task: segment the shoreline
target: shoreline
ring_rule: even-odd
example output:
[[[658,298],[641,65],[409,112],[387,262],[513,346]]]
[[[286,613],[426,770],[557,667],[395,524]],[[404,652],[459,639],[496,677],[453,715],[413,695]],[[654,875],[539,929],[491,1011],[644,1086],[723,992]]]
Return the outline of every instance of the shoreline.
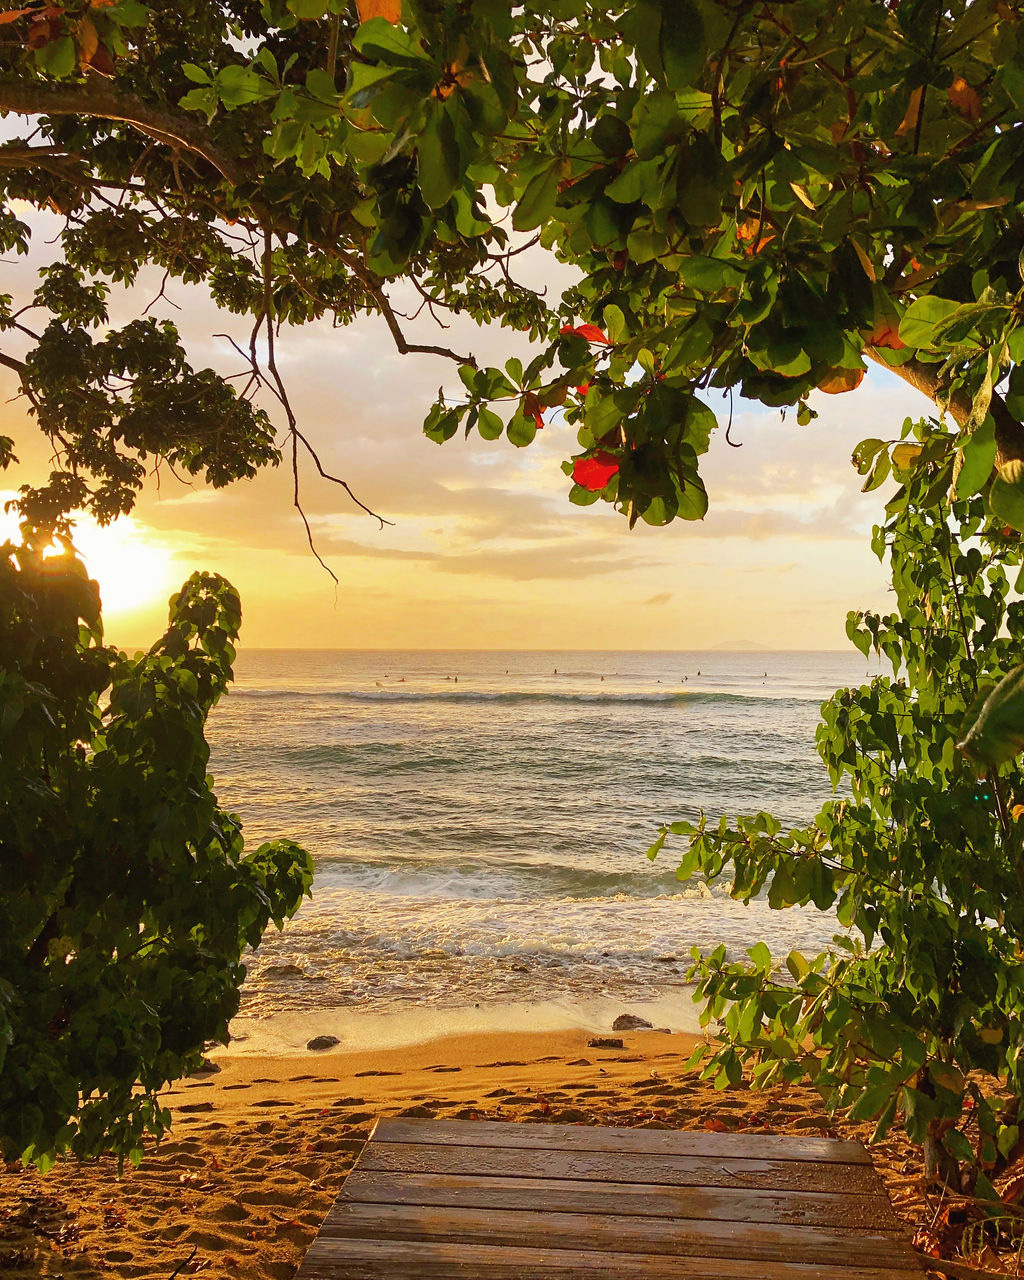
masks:
[[[162,1096],[175,1122],[161,1145],[148,1144],[142,1165],[118,1177],[116,1161],[108,1158],[82,1165],[63,1160],[45,1177],[14,1166],[0,1172],[0,1261],[9,1280],[155,1280],[175,1273],[210,1280],[289,1280],[331,1207],[377,1118],[385,1115],[788,1134],[867,1138],[874,1126],[829,1119],[813,1091],[799,1086],[756,1094],[744,1086],[719,1090],[685,1067],[697,1037],[653,1030],[611,1033],[606,1020],[600,1032],[621,1038],[623,1049],[591,1048],[587,1029],[482,1031],[437,1035],[411,1043],[276,1055],[221,1053],[208,1069],[177,1083]],[[911,1227],[925,1228],[935,1212],[920,1191],[921,1159],[901,1133],[870,1149],[897,1209]]]
[[[652,998],[628,1001],[614,995],[577,1001],[569,998],[445,1007],[417,1006],[380,1013],[349,1007],[283,1011],[262,1017],[236,1016],[230,1024],[231,1043],[211,1049],[210,1058],[219,1062],[236,1057],[279,1056],[337,1057],[352,1053],[417,1046],[432,1040],[473,1035],[538,1033],[587,1032],[592,1036],[613,1035],[612,1025],[618,1014],[627,1013],[645,1018],[656,1030],[700,1036],[699,1007],[694,1002],[692,984]],[[307,1043],[320,1035],[335,1038],[339,1044],[322,1050],[308,1050]]]

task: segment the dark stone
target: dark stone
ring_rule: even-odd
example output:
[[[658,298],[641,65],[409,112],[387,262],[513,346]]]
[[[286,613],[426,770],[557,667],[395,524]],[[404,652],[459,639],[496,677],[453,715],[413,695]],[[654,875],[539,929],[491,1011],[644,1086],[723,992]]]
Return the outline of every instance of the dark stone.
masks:
[[[666,1034],[672,1035],[672,1029],[668,1027],[660,1027],[652,1029],[657,1033]]]
[[[652,1029],[653,1025],[651,1022],[639,1016],[631,1014],[622,1014],[615,1019],[612,1025],[612,1030],[619,1031],[627,1031],[641,1029]]]
[[[266,967],[259,976],[266,979],[271,978],[278,978],[303,976],[303,971],[300,966],[292,963],[286,963],[284,964],[273,964]]]
[[[205,1057],[198,1068],[191,1074],[194,1076],[211,1074],[215,1074],[221,1072],[221,1067],[216,1063]]]
[[[308,1041],[306,1046],[308,1050],[317,1051],[329,1049],[339,1044],[340,1040],[336,1037],[329,1035],[319,1035]]]
[[[594,1048],[615,1049],[624,1049],[624,1044],[621,1038],[599,1037],[591,1038],[587,1043],[588,1047]]]

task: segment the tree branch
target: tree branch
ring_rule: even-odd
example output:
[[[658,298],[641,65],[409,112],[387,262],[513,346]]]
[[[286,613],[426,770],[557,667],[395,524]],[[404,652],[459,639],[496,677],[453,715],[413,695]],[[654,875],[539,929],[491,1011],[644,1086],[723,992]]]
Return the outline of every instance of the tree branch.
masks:
[[[118,92],[105,86],[50,84],[38,81],[0,79],[0,111],[32,116],[81,115],[117,121],[133,125],[150,136],[200,155],[216,168],[231,185],[237,187],[243,185],[249,176],[237,159],[219,146],[208,129],[168,108],[155,109],[133,95]]]
[[[0,365],[10,368],[21,376],[25,374],[26,368],[25,363],[0,352]]]
[[[1000,466],[1011,460],[1024,460],[1024,426],[1010,412],[1001,396],[993,392],[990,410],[995,422],[995,433],[997,445],[996,465]],[[869,346],[864,348],[864,354],[926,396],[934,403],[946,387],[938,375],[938,366],[912,359],[899,366],[890,366]],[[969,398],[961,392],[952,392],[946,406],[954,419],[962,428],[971,416],[972,404]]]

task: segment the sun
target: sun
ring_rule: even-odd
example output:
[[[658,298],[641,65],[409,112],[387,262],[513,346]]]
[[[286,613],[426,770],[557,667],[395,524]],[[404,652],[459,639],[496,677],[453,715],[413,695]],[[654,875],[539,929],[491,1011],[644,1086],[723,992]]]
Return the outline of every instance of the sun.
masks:
[[[155,535],[131,517],[122,517],[109,526],[100,526],[90,517],[78,513],[74,518],[74,545],[90,576],[98,581],[104,616],[133,613],[168,597],[178,582],[175,569],[173,552]],[[0,492],[0,541],[19,541],[18,520],[15,514],[6,512],[2,506],[16,494]]]

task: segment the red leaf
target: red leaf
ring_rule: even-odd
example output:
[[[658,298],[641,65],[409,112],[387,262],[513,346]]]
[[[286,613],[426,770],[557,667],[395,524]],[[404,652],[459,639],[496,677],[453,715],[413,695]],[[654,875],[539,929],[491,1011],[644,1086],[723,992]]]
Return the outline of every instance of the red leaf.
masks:
[[[704,1129],[713,1132],[728,1132],[730,1127],[718,1118],[710,1118],[704,1122]]]
[[[400,0],[357,0],[357,11],[359,15],[360,22],[365,22],[376,16],[384,17],[391,25],[398,25],[401,20],[401,5]]]
[[[590,385],[589,381],[578,385],[575,389],[580,396],[585,396],[589,389]]]
[[[856,388],[864,378],[865,369],[853,370],[842,368],[835,368],[828,371],[825,377],[818,385],[818,389],[828,394],[842,394]]]
[[[33,11],[26,8],[0,13],[0,25],[7,24],[12,22]]]
[[[576,332],[583,337],[589,342],[594,342],[606,345],[613,345],[603,331],[599,327],[589,324],[578,326]]]
[[[535,422],[537,429],[542,429],[544,425],[541,402],[536,394],[532,392],[528,392],[523,396],[522,407],[524,416],[532,416]]]
[[[970,121],[977,121],[981,114],[981,101],[977,90],[961,77],[956,77],[947,91],[948,98],[952,106]]]
[[[573,463],[572,477],[576,484],[592,493],[602,491],[612,477],[618,473],[620,468],[618,460],[606,451],[600,450],[593,455],[577,458]]]
[[[104,44],[100,42],[89,63],[92,70],[106,77],[112,77],[115,73],[115,66],[112,54]]]
[[[563,325],[559,332],[564,336],[579,336],[591,343],[600,343],[606,345],[613,345],[602,330],[597,326],[590,324],[584,324],[579,326]]]

